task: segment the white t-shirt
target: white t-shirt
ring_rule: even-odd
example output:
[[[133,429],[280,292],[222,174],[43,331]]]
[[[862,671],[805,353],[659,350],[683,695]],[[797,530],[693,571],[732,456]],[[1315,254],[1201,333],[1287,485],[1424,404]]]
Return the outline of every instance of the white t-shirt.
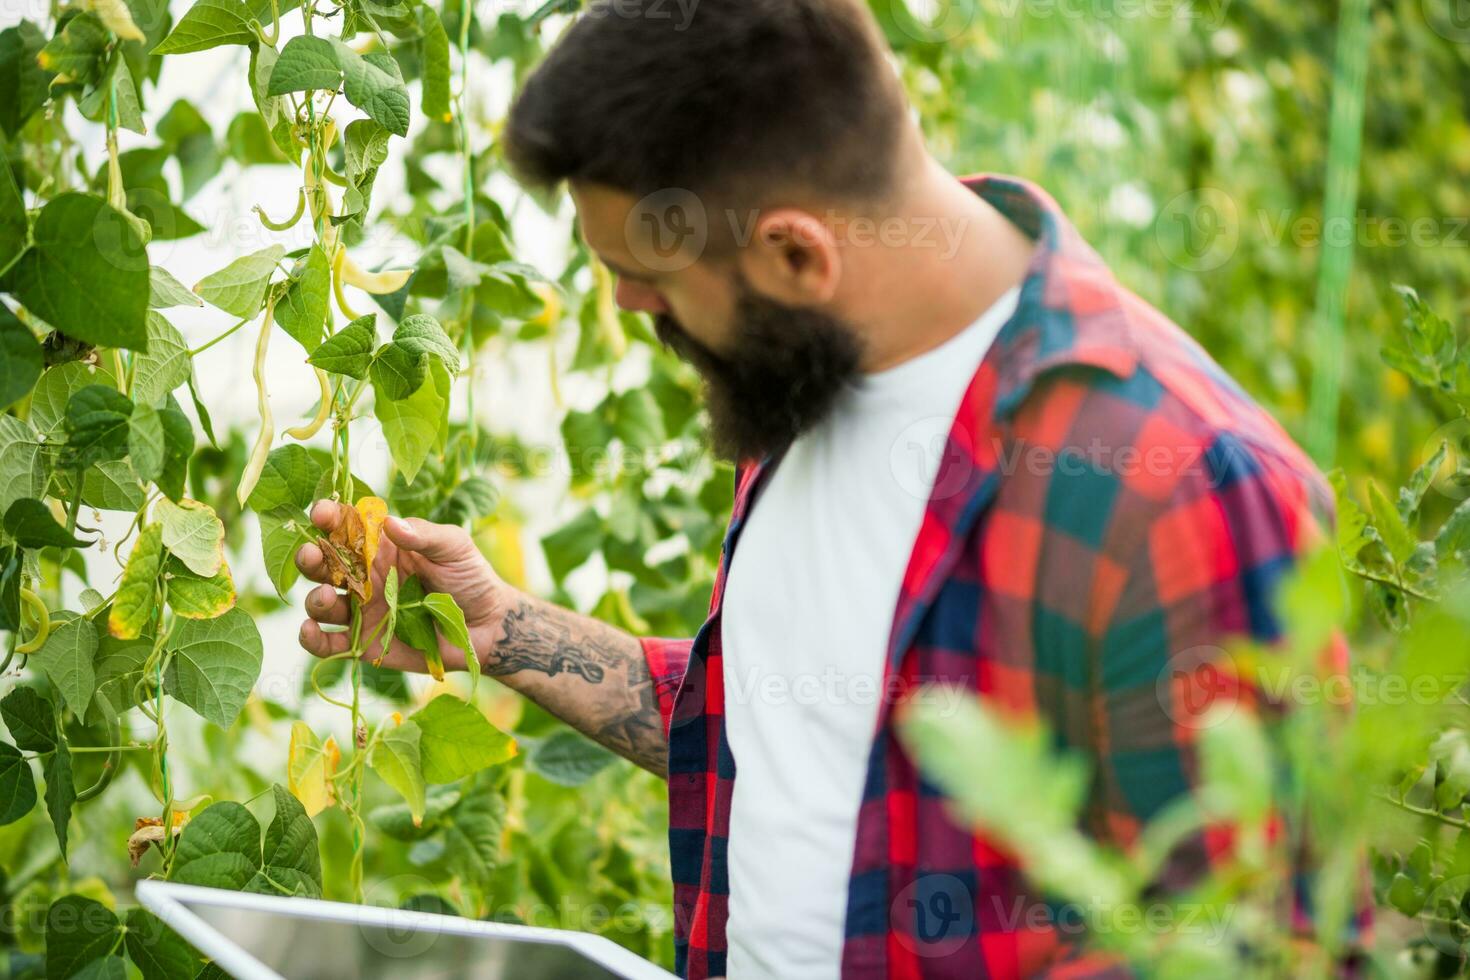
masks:
[[[1019,290],[1013,288],[968,328],[929,352],[873,375],[844,396],[830,417],[793,443],[754,505],[735,550],[725,592],[722,627],[726,731],[737,768],[729,831],[728,975],[732,980],[770,976],[793,980],[838,976],[857,817],[880,700],[886,650],[899,590],[947,436],[965,390],[994,338],[1016,308]]]

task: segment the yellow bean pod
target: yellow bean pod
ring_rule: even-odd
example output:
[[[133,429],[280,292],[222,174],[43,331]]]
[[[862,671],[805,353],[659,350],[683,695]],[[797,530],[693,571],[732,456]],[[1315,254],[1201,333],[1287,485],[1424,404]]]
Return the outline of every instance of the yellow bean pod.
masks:
[[[304,189],[298,189],[298,199],[295,210],[290,217],[281,222],[276,222],[270,219],[262,207],[256,204],[252,209],[264,227],[274,231],[285,231],[290,229],[298,222],[305,212],[306,196]]]
[[[18,645],[15,649],[16,653],[27,654],[34,653],[44,645],[50,633],[51,625],[49,611],[37,594],[29,589],[21,588],[20,595],[23,605],[35,619],[36,632],[29,641]]]
[[[243,508],[261,475],[273,442],[273,423],[264,371],[273,319],[273,301],[267,303],[257,343],[253,372],[258,398],[258,409],[261,422],[260,430],[237,489],[237,499]]]
[[[314,368],[320,390],[320,402],[316,416],[308,423],[286,429],[283,434],[297,440],[302,441],[309,439],[319,431],[329,416],[332,404],[332,395],[328,378],[326,372],[319,368]]]

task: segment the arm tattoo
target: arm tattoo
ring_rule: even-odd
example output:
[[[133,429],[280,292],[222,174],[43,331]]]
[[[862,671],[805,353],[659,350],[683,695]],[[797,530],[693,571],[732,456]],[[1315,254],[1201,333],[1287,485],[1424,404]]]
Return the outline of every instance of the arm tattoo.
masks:
[[[665,776],[667,743],[652,680],[641,646],[634,637],[606,624],[544,602],[521,598],[503,615],[498,639],[482,659],[484,673],[504,678],[527,672],[553,678],[563,674],[600,687],[601,693],[561,689],[554,693],[540,685],[525,684],[525,693],[599,743],[656,774]]]

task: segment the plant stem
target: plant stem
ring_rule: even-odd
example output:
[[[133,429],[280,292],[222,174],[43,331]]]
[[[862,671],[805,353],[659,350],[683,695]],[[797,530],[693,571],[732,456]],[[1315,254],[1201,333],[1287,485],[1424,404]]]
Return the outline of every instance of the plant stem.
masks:
[[[1402,800],[1397,799],[1386,793],[1378,792],[1373,795],[1381,800],[1412,814],[1439,822],[1447,826],[1470,831],[1470,821],[1452,817],[1431,809],[1420,807]]]
[[[241,320],[219,335],[199,347],[189,351],[189,357],[193,358],[217,344],[239,330],[253,320],[253,316]]]

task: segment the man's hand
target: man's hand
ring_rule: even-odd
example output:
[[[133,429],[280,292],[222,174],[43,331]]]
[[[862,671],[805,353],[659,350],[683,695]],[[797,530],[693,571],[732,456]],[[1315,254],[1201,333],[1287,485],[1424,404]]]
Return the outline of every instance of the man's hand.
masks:
[[[372,599],[362,610],[362,636],[367,637],[387,613],[382,587],[388,570],[396,565],[400,581],[417,574],[428,591],[449,593],[465,614],[472,642],[482,656],[491,648],[505,610],[520,595],[498,577],[463,529],[422,520],[388,517],[371,572]],[[323,584],[309,592],[305,606],[309,618],[300,629],[300,645],[315,656],[326,657],[346,651],[351,643],[348,632],[323,632],[321,624],[345,625],[350,622],[350,596],[339,594],[331,584]],[[424,654],[392,637],[380,638],[388,647],[381,663],[393,669],[426,672]],[[303,574],[313,581],[326,583],[328,570],[319,546],[309,543],[298,550],[295,561]],[[347,505],[321,500],[312,507],[311,521],[326,535],[338,526]],[[439,640],[446,669],[465,669],[464,653]],[[375,661],[384,648],[377,640],[365,649],[364,657]]]
[[[383,582],[388,570],[396,565],[401,580],[417,574],[428,591],[449,593],[464,612],[474,650],[462,652],[438,638],[446,669],[463,669],[465,653],[477,656],[483,673],[494,676],[599,743],[659,775],[665,775],[667,743],[647,659],[639,640],[609,625],[534,598],[502,582],[463,529],[415,519],[389,518],[370,573],[372,599],[362,608],[362,636],[368,636],[384,617]],[[350,623],[350,599],[328,583],[309,592],[299,643],[316,657],[345,653],[351,642],[347,632],[324,632],[322,624],[343,625]],[[427,672],[424,654],[391,637],[384,637],[365,648],[363,656],[395,669]],[[297,566],[310,580],[326,583],[329,573],[319,546],[308,543],[296,553]],[[321,501],[312,507],[312,522],[326,535],[343,519],[343,504]]]

